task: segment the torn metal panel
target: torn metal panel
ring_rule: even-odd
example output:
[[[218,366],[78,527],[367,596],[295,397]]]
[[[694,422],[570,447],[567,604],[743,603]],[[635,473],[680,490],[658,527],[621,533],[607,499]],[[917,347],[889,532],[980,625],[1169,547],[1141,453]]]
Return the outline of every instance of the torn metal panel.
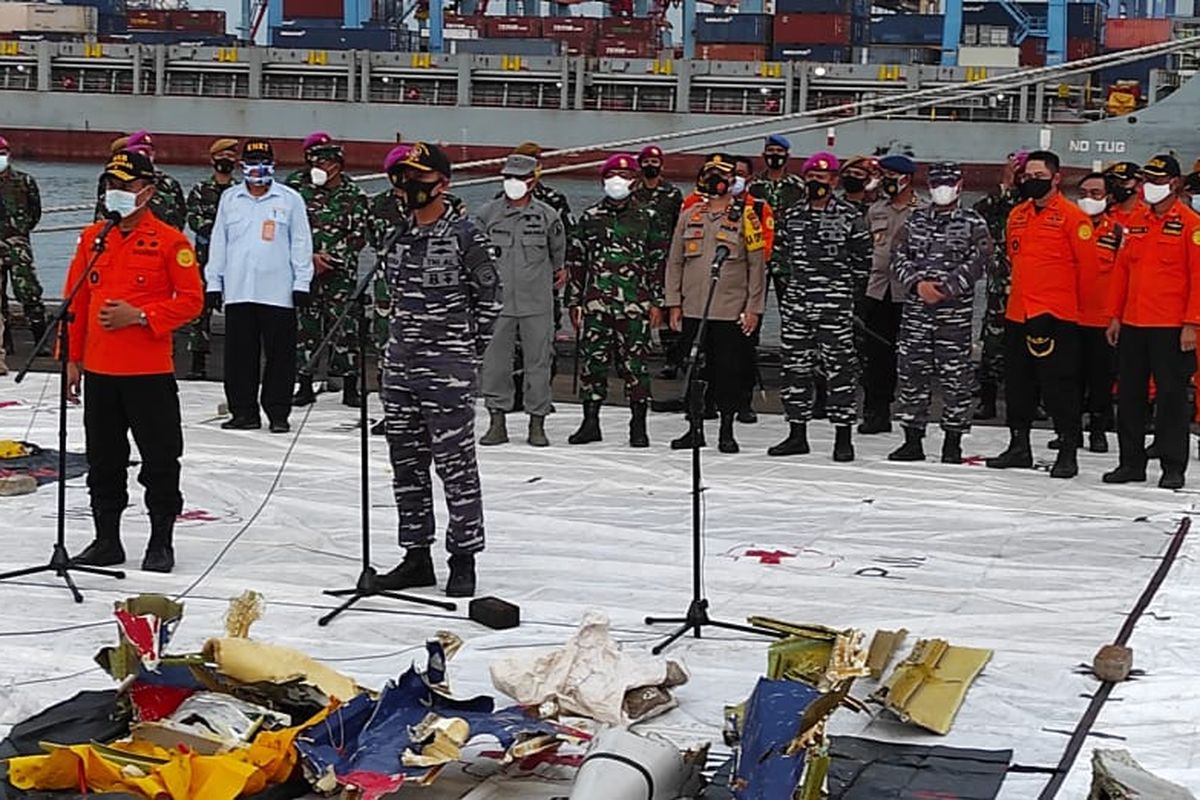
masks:
[[[95,660],[118,681],[143,672],[157,669],[175,630],[182,618],[183,605],[162,595],[144,594],[114,603],[114,616],[118,624],[119,642],[117,646],[102,649]]]
[[[791,745],[801,732],[801,722],[808,708],[825,696],[817,689],[796,681],[760,678],[752,694],[741,709],[740,722],[737,726],[737,752],[733,784],[736,800],[778,800],[791,797],[802,779],[805,763],[804,751],[791,753]]]
[[[1088,800],[1196,800],[1195,795],[1186,789],[1157,777],[1144,769],[1128,751],[1095,749],[1092,756],[1093,780]]]
[[[947,734],[971,684],[991,658],[992,650],[952,646],[943,639],[918,640],[906,659],[899,664],[880,689],[872,694],[871,698],[879,702],[906,722],[911,722],[939,734]]]
[[[867,663],[872,679],[879,680],[885,672],[896,652],[902,644],[908,632],[905,628],[894,631],[884,630],[877,630],[872,639],[868,650]]]
[[[134,738],[149,742],[168,750],[178,750],[181,746],[203,755],[215,755],[246,746],[261,729],[280,729],[292,725],[291,716],[247,703],[227,695],[204,692],[193,695],[182,702],[169,718],[154,722],[146,722],[133,726]]]
[[[329,697],[344,701],[349,700],[361,691],[353,680],[300,652],[289,648],[242,638],[216,638],[206,641],[204,648],[205,657],[216,664],[219,672],[242,682],[250,683],[260,681],[283,682],[299,677],[320,689]]]

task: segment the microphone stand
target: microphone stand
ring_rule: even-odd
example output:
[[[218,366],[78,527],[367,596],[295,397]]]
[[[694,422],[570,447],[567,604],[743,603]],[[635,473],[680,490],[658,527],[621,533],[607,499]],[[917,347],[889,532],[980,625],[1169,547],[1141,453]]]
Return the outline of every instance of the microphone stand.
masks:
[[[703,596],[701,506],[701,465],[700,442],[703,431],[704,398],[708,382],[701,376],[702,344],[707,331],[710,310],[722,264],[729,255],[729,250],[722,245],[717,248],[717,253],[710,270],[710,279],[702,315],[690,348],[688,368],[684,379],[689,402],[689,426],[691,442],[692,512],[692,598],[684,617],[645,617],[645,625],[674,624],[679,627],[650,651],[657,656],[690,630],[696,639],[702,638],[702,630],[707,627],[775,637],[779,634],[748,626],[714,620],[709,617],[709,600]]]
[[[45,564],[0,574],[0,581],[46,572],[53,572],[64,581],[76,603],[83,603],[83,597],[70,575],[72,571],[120,579],[125,577],[125,571],[105,569],[72,563],[65,546],[66,513],[66,485],[67,411],[69,349],[69,324],[75,319],[71,306],[104,250],[106,238],[120,218],[109,220],[93,241],[93,252],[86,266],[69,290],[55,315],[50,319],[46,329],[14,379],[17,384],[22,382],[40,352],[49,342],[52,335],[57,331],[60,379],[59,384],[60,392],[58,414],[58,465],[56,537],[50,561]]]
[[[318,619],[318,625],[325,626],[361,600],[373,597],[384,597],[395,600],[439,608],[448,611],[455,611],[457,607],[454,603],[387,590],[379,586],[377,572],[371,563],[369,472],[369,425],[367,395],[367,369],[368,331],[370,324],[368,290],[384,259],[378,257],[373,268],[361,277],[341,314],[314,353],[306,369],[307,374],[314,374],[319,359],[342,329],[350,315],[356,311],[361,314],[357,340],[361,405],[359,422],[360,446],[361,571],[355,587],[346,589],[324,590],[325,595],[347,598],[337,607]]]

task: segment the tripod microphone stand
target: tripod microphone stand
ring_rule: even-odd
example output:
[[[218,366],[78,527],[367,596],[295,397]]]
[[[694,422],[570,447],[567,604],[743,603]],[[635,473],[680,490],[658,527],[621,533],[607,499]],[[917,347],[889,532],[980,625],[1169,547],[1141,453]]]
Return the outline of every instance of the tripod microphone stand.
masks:
[[[703,596],[702,578],[701,475],[700,441],[703,433],[704,399],[708,382],[701,377],[702,344],[707,331],[711,306],[722,264],[731,254],[725,245],[719,245],[710,270],[710,279],[702,315],[690,347],[689,362],[685,378],[686,391],[688,399],[689,433],[691,441],[692,513],[692,599],[683,617],[645,617],[646,625],[673,624],[679,626],[650,652],[657,656],[690,630],[697,639],[702,638],[703,629],[708,627],[767,636],[776,636],[776,634],[749,626],[714,620],[709,617],[709,600]]]
[[[380,588],[378,581],[378,574],[371,562],[369,478],[369,423],[367,403],[367,369],[368,331],[370,323],[368,292],[372,279],[379,270],[382,259],[377,259],[375,266],[360,279],[345,308],[315,352],[306,369],[307,374],[313,374],[320,357],[343,328],[350,314],[356,311],[360,314],[357,341],[361,405],[359,419],[360,449],[361,533],[361,572],[354,588],[326,590],[325,595],[346,598],[341,604],[318,620],[318,625],[325,626],[364,598],[379,597],[455,611],[457,607],[454,603],[400,593]]]
[[[83,603],[83,597],[71,577],[72,571],[120,579],[125,577],[125,572],[71,563],[65,544],[66,514],[66,485],[67,411],[69,348],[69,325],[74,317],[71,307],[83,285],[89,278],[99,257],[104,249],[107,236],[120,220],[120,216],[111,211],[106,223],[93,242],[93,252],[86,266],[68,292],[56,314],[51,318],[46,329],[14,379],[18,383],[22,382],[40,352],[48,343],[53,333],[57,331],[60,378],[59,383],[60,392],[58,412],[58,463],[56,536],[50,561],[45,564],[0,574],[0,581],[45,572],[53,572],[63,580],[77,603]]]

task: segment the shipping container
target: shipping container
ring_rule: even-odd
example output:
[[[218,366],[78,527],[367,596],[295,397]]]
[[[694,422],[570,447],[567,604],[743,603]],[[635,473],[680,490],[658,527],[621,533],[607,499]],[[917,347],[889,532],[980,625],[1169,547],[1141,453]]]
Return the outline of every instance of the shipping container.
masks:
[[[89,6],[95,8],[99,16],[124,16],[126,12],[126,7],[125,0],[62,0],[62,5],[83,6]]]
[[[342,0],[283,0],[283,16],[288,19],[301,18],[322,18],[344,20],[344,10]]]
[[[870,40],[872,44],[925,45],[941,45],[944,23],[944,16],[939,14],[888,14],[870,17]]]
[[[525,56],[529,57],[544,56],[551,57],[559,55],[560,47],[559,42],[540,38],[525,39],[521,38],[482,38],[470,40],[455,40],[452,46],[454,52],[489,55]]]
[[[1019,66],[1028,67],[1042,67],[1046,65],[1046,39],[1041,37],[1027,37],[1019,47],[1020,54],[1019,59]]]
[[[1069,38],[1093,38],[1100,40],[1105,32],[1106,6],[1090,2],[1067,2],[1067,34]],[[988,25],[1005,27],[1012,33],[1019,27],[1012,15],[999,2],[963,4],[964,25]],[[1034,23],[1045,27],[1047,23],[1048,6],[1046,2],[1024,2],[1016,4]]]
[[[1070,38],[1067,43],[1067,61],[1076,61],[1096,56],[1099,52],[1099,45],[1094,39],[1088,38]]]
[[[868,19],[838,14],[782,14],[775,17],[773,29],[774,44],[865,45],[868,41]]]
[[[489,38],[513,38],[534,39],[542,36],[542,19],[537,17],[513,16],[495,16],[486,18],[485,36]]]
[[[0,30],[27,33],[58,33],[78,35],[95,34],[97,30],[97,9],[90,6],[67,6],[36,3],[0,2]]]
[[[274,47],[322,50],[364,50],[389,51],[394,49],[396,39],[392,30],[376,28],[345,29],[337,28],[305,28],[272,28],[271,42]]]
[[[584,18],[580,17],[570,18],[557,18],[551,17],[542,19],[542,33],[546,36],[573,35],[589,35],[593,38],[598,37],[599,24],[600,20],[595,18]]]
[[[697,43],[736,43],[767,44],[771,41],[772,25],[772,15],[762,14],[738,14],[705,14],[697,16],[695,27],[695,39]]]
[[[170,12],[165,10],[147,9],[133,9],[128,12],[127,19],[127,27],[132,30],[171,30],[170,21]]]
[[[748,61],[763,62],[769,60],[770,50],[767,45],[750,44],[712,43],[714,44],[697,44],[696,49],[696,57],[701,60],[724,61]]]
[[[794,13],[810,13],[849,14],[853,16],[868,16],[871,8],[871,0],[775,0],[775,14]]]
[[[961,46],[958,51],[958,65],[966,67],[1016,67],[1020,65],[1020,48],[1016,47],[966,46]]]
[[[560,55],[567,56],[595,56],[597,39],[590,34],[574,35],[562,34],[552,39],[560,45]]]
[[[655,20],[648,18],[630,18],[612,17],[599,20],[599,35],[605,38],[642,37],[649,39],[657,35],[658,31],[658,24]]]
[[[193,32],[168,30],[164,31],[141,29],[105,37],[105,40],[115,43],[155,45],[182,45],[224,47],[236,44],[236,37],[227,34],[223,35],[217,35]]]
[[[635,37],[603,37],[596,43],[596,56],[604,58],[651,58],[655,56],[658,49],[656,44],[645,38]]]
[[[221,34],[226,33],[226,13],[222,11],[212,11],[175,10],[170,12],[169,20],[171,29],[175,30]]]
[[[823,63],[850,63],[855,60],[853,50],[849,47],[824,45],[775,45],[772,49],[772,61],[807,61]]]
[[[1170,41],[1172,37],[1172,19],[1111,19],[1106,22],[1104,44],[1107,50],[1121,50],[1137,48]]]
[[[1100,89],[1103,91],[1117,81],[1138,81],[1143,98],[1148,95],[1150,70],[1163,70],[1169,68],[1169,55],[1161,55],[1131,63],[1111,66],[1099,71],[1098,76]]]
[[[281,27],[310,28],[340,28],[344,25],[342,19],[325,18],[305,17],[303,18],[285,18],[281,23]]]
[[[882,46],[872,45],[868,50],[868,63],[875,64],[900,65],[931,65],[940,63],[941,50],[937,47],[909,47],[888,45]]]

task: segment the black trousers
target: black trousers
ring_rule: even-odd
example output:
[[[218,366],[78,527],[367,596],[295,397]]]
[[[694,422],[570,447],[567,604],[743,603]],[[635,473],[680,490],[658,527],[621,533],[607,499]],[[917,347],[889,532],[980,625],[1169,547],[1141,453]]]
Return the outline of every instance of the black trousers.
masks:
[[[902,305],[892,301],[889,293],[881,300],[865,297],[859,306],[860,319],[864,329],[861,333],[863,370],[861,381],[864,393],[864,417],[876,416],[890,419],[890,407],[895,397],[897,377],[897,338],[899,329]]]
[[[237,303],[225,306],[224,385],[229,411],[236,418],[258,418],[260,375],[261,368],[261,406],[271,421],[286,422],[290,413],[296,365],[297,327],[294,309],[255,303]]]
[[[1079,332],[1081,360],[1081,372],[1080,385],[1083,411],[1089,415],[1093,424],[1101,425],[1100,430],[1109,430],[1113,421],[1113,386],[1117,371],[1116,350],[1108,343],[1105,328],[1080,326]]]
[[[1039,395],[1053,421],[1056,433],[1071,446],[1078,446],[1081,440],[1079,377],[1079,329],[1077,324],[1044,314],[1021,323],[1006,319],[1005,336],[1005,392],[1008,428],[1016,430],[1028,430],[1033,426]]]
[[[1155,418],[1155,437],[1163,470],[1185,471],[1188,457],[1188,435],[1190,411],[1187,401],[1187,386],[1195,364],[1195,354],[1180,350],[1180,328],[1151,328],[1126,325],[1122,327],[1118,344],[1118,370],[1119,392],[1117,422],[1121,464],[1142,470],[1146,463],[1145,440],[1145,426],[1148,402],[1148,381],[1152,376],[1156,385]]]
[[[129,504],[127,471],[130,464],[130,431],[137,446],[141,461],[138,480],[145,488],[145,503],[150,515],[179,515],[184,502],[180,490],[180,459],[183,449],[180,408],[176,380],[172,374],[128,376],[116,376],[86,373],[84,384],[84,415],[87,459],[89,465],[88,484],[93,512],[122,512]]]
[[[705,340],[701,345],[701,357],[704,368],[701,376],[708,382],[710,391],[721,414],[731,414],[740,409],[745,398],[745,388],[753,379],[753,371],[751,338],[745,335],[737,321],[710,321],[706,327]],[[681,343],[684,353],[689,353],[700,324],[700,319],[684,317],[681,335]]]

